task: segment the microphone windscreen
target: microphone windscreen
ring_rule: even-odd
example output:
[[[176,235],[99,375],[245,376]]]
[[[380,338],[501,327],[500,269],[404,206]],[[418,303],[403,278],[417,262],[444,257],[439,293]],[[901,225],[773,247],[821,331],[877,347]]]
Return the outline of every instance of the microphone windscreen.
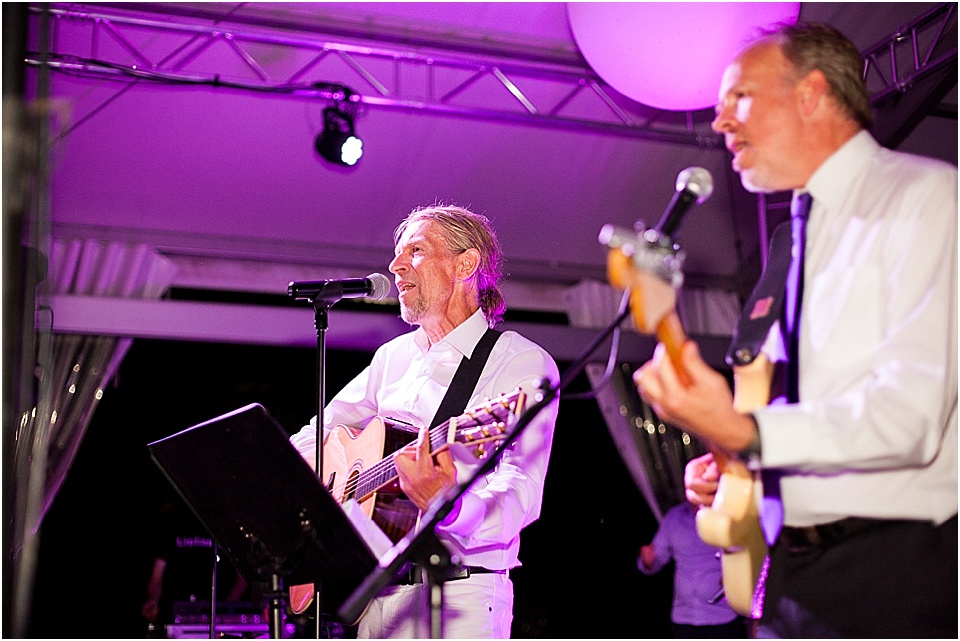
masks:
[[[371,292],[367,297],[375,300],[381,300],[389,293],[391,286],[391,279],[380,273],[374,273],[367,276],[367,278],[371,284]]]
[[[689,190],[697,196],[697,204],[701,204],[707,200],[712,194],[714,188],[712,176],[709,171],[701,167],[689,167],[680,172],[677,178],[676,187],[677,191]]]

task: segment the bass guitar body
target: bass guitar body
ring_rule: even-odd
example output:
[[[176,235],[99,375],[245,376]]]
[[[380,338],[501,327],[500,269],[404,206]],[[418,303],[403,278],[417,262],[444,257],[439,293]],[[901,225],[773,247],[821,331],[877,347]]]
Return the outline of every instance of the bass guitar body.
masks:
[[[737,613],[747,617],[752,617],[754,595],[768,551],[759,523],[756,492],[757,484],[741,462],[729,463],[722,474],[713,506],[698,510],[696,522],[698,533],[703,541],[722,550],[721,563],[725,596],[731,608]]]
[[[750,617],[754,615],[754,597],[768,554],[767,546],[760,524],[759,506],[763,487],[743,462],[736,460],[718,460],[722,472],[713,505],[698,510],[696,522],[698,533],[705,542],[722,550],[721,561],[725,596],[732,609],[743,616]],[[739,412],[745,413],[768,403],[772,365],[762,353],[751,364],[735,368],[735,386],[734,407]]]

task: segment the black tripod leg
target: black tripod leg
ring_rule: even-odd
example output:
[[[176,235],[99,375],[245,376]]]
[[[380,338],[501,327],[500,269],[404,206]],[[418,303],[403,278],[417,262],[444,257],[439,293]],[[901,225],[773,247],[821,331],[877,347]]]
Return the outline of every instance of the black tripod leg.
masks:
[[[269,626],[270,638],[275,639],[279,639],[283,638],[283,614],[285,605],[283,597],[283,587],[281,577],[277,574],[271,574],[271,580],[269,616]]]

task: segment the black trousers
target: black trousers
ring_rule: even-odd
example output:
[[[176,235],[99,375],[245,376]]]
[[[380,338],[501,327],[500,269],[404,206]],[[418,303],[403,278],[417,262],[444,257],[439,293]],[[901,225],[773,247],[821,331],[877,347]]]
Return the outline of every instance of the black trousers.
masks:
[[[841,540],[806,546],[789,545],[782,536],[772,550],[762,616],[756,635],[763,638],[958,638],[958,539],[957,516],[938,526],[926,522],[904,521],[880,521]]]
[[[738,617],[729,623],[713,625],[692,625],[673,622],[671,626],[673,637],[679,639],[728,639],[747,638],[747,630],[743,619]]]

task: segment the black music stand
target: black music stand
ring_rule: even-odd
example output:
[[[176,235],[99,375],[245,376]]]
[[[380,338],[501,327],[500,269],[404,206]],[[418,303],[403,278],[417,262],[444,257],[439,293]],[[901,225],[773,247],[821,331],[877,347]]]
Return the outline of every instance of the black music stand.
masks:
[[[260,404],[248,405],[147,445],[152,458],[246,580],[270,582],[270,637],[281,638],[285,580],[290,584],[323,583],[325,607],[338,607],[377,565],[377,560],[343,511],[289,441],[288,436]]]

